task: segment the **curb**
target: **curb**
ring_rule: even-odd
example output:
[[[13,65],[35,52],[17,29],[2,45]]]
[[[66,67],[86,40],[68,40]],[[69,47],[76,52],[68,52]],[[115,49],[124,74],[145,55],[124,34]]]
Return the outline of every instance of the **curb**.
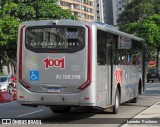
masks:
[[[125,124],[120,127],[134,127],[132,126],[136,127],[140,127],[140,126],[144,127],[153,126],[151,127],[156,127],[160,126],[160,102],[158,102],[154,104],[137,115],[129,120],[128,120],[126,124]]]

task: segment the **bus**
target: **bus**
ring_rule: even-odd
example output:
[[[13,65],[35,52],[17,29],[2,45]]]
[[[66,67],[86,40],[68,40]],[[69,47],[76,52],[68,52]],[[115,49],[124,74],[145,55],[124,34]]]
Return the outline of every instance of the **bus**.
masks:
[[[52,111],[56,113],[63,112],[70,112],[72,107],[95,107],[103,110],[110,108],[115,115],[118,111],[120,104],[128,101],[136,103],[138,96],[144,92],[145,88],[145,47],[144,40],[120,31],[114,27],[109,25],[100,23],[71,20],[43,20],[41,21],[35,21],[25,22],[20,25],[19,28],[17,52],[17,79],[18,83],[17,90],[17,99],[22,105],[29,106],[38,106],[40,105],[49,106]]]

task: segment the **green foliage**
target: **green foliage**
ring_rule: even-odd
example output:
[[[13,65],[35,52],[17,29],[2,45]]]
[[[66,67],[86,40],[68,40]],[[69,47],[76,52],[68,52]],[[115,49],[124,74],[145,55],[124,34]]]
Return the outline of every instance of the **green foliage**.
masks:
[[[4,75],[3,72],[0,71],[0,76],[3,76]]]
[[[159,43],[160,37],[159,39],[160,23],[160,18],[159,20],[160,14],[160,0],[132,0],[127,6],[126,4],[125,10],[119,15],[118,24],[120,30],[136,35],[145,39],[147,44],[155,47],[159,47]]]
[[[156,14],[152,16],[150,16],[138,22],[136,22],[124,25],[123,28],[125,31],[126,32],[133,34],[135,34],[135,35],[143,38],[147,41],[146,42],[149,46],[160,47],[160,15]]]
[[[3,45],[11,43],[16,41],[17,37],[18,27],[19,23],[18,19],[12,16],[6,15],[1,19],[0,20],[0,45]]]
[[[138,22],[127,24],[123,26],[123,29],[127,32],[143,38],[144,38],[147,45],[148,45],[148,49],[150,49],[150,47],[153,47],[157,49],[157,54],[159,54],[160,42],[160,15],[156,14],[153,15],[148,17]],[[158,56],[160,55],[157,55],[156,60],[156,66],[158,67],[159,62],[158,64],[159,59]]]
[[[155,47],[160,47],[160,15],[154,14],[156,15],[151,16],[146,19],[142,21],[138,24],[138,27],[141,31],[143,28],[144,33],[141,34],[140,31],[138,31],[141,36],[145,38],[149,45],[151,45]]]
[[[144,38],[146,42],[147,46],[148,50],[149,49],[152,47],[156,48],[158,53],[156,54],[159,54],[160,42],[160,0],[132,0],[127,6],[126,4],[125,10],[119,15],[119,19],[117,20],[120,31],[121,30],[140,37]],[[156,66],[158,67],[159,60],[157,55],[156,60]]]
[[[125,10],[126,11],[124,11],[120,14],[118,19],[117,21],[119,26],[124,25],[130,23],[138,22],[139,21],[149,16],[156,14],[160,14],[160,0],[132,0],[132,2],[130,2],[130,3],[126,5]]]
[[[5,2],[7,3],[3,5],[3,15],[8,14],[15,17],[19,18],[19,19],[21,22],[30,20],[34,20],[51,19],[75,19],[75,18],[72,14],[70,10],[64,10],[58,5],[57,4],[57,0],[10,0],[10,2]]]

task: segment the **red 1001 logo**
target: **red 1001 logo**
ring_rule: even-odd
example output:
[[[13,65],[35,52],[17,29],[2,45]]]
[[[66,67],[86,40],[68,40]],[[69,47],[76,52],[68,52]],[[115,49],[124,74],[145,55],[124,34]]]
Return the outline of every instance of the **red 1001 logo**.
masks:
[[[45,69],[49,69],[49,67],[60,67],[62,69],[66,68],[65,67],[65,58],[64,57],[61,59],[55,58],[57,59],[50,58],[48,57],[43,61],[45,65]]]
[[[115,74],[115,79],[117,84],[120,83],[121,85],[122,81],[122,70],[120,69],[116,69]]]

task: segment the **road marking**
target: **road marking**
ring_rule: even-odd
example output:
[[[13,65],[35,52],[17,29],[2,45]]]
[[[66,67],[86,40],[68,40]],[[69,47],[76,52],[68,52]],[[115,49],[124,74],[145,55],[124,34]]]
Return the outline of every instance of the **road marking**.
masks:
[[[14,102],[9,102],[0,104],[0,106],[1,106],[9,104],[16,103],[18,101],[12,101]]]
[[[32,112],[25,114],[23,114],[16,117],[19,117],[26,116],[32,114],[44,111],[45,110],[40,110]]]

